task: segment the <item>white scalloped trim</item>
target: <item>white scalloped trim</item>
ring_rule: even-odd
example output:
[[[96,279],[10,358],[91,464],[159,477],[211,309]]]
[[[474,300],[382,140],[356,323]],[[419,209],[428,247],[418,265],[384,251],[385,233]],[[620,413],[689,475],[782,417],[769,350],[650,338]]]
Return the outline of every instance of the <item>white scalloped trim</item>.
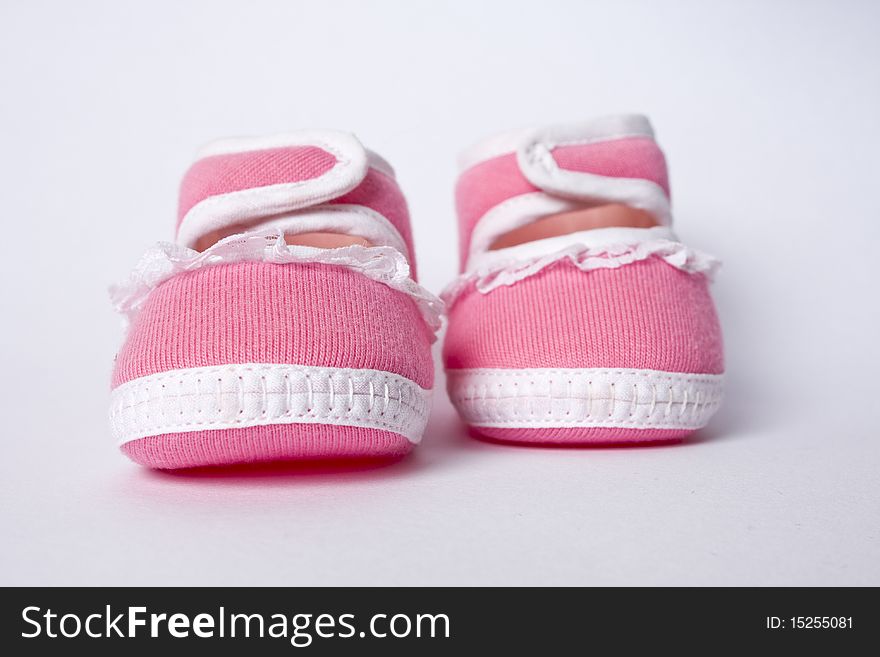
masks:
[[[661,227],[653,229],[601,229],[530,242],[523,245],[482,253],[468,262],[469,270],[462,274],[441,293],[441,297],[449,308],[464,290],[474,283],[480,293],[486,294],[502,286],[510,286],[540,272],[546,268],[561,261],[569,261],[582,271],[617,268],[651,258],[659,258],[670,265],[688,273],[705,275],[711,279],[721,262],[712,256],[692,249],[677,241],[653,236],[669,229]],[[602,243],[592,234],[602,232],[606,235],[620,235],[623,241]],[[553,250],[564,243],[568,246]]]
[[[447,385],[451,400],[465,422],[474,426],[512,428],[612,427],[636,429],[697,429],[704,426],[721,404],[723,389],[723,375],[677,373],[652,370],[609,369],[605,368],[572,369],[537,368],[533,369],[464,369],[447,371]]]
[[[120,444],[150,436],[172,433],[296,423],[308,423],[381,429],[403,435],[412,443],[420,442],[429,415],[431,391],[400,375],[377,370],[317,367],[277,364],[235,364],[173,370],[135,379],[117,387],[111,393],[110,421],[112,433]]]
[[[146,252],[126,281],[110,288],[111,299],[116,310],[131,321],[140,309],[151,291],[167,280],[180,273],[220,264],[245,261],[261,261],[278,264],[299,263],[312,263],[346,267],[411,297],[417,305],[426,323],[435,333],[441,327],[441,317],[444,310],[442,301],[411,278],[409,262],[397,249],[385,246],[366,247],[357,245],[328,249],[286,244],[283,232],[275,229],[248,232],[227,237],[201,252],[174,243],[162,242]]]

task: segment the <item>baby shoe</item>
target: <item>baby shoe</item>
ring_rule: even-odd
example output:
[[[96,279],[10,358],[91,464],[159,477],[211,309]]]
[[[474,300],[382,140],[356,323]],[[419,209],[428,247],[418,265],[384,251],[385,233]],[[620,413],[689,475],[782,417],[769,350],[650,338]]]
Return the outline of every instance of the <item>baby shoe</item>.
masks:
[[[162,243],[147,253],[126,282],[110,291],[116,306],[128,319],[127,336],[117,356],[112,379],[110,426],[124,453],[136,462],[159,469],[296,459],[393,457],[405,454],[420,440],[427,420],[433,377],[431,346],[440,323],[441,302],[416,283],[412,234],[406,203],[390,166],[347,133],[323,131],[218,141],[202,151],[182,180],[175,243]]]
[[[480,143],[461,157],[456,199],[460,233],[461,276],[444,292],[449,318],[443,353],[450,398],[472,432],[490,439],[536,443],[630,443],[681,439],[706,424],[721,402],[723,363],[721,330],[707,285],[718,262],[681,244],[672,232],[668,178],[665,160],[646,117],[625,114],[573,125],[554,126],[504,134]],[[541,237],[541,218],[603,206],[637,211],[650,220],[643,227],[603,227]],[[539,238],[506,246],[507,237],[530,225]]]

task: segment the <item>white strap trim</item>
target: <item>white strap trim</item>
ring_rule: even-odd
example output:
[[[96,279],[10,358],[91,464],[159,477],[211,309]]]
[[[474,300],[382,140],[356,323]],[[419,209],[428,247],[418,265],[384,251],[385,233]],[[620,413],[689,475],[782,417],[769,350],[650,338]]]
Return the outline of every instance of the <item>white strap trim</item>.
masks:
[[[496,271],[502,268],[556,254],[576,246],[578,251],[590,251],[596,253],[612,251],[618,251],[645,243],[660,240],[678,241],[670,227],[635,228],[631,227],[608,227],[580,231],[531,241],[509,247],[476,253],[469,260],[465,271],[482,272]]]
[[[721,404],[723,389],[723,375],[674,373],[652,370],[610,369],[542,369],[464,369],[447,371],[447,382],[450,398],[465,422],[474,426],[513,428],[613,427],[637,429],[697,429],[704,426]]]
[[[371,162],[368,153],[356,138],[349,133],[330,131],[304,131],[271,137],[257,138],[239,138],[219,141],[203,150],[202,157],[226,153],[239,152],[286,146],[316,146],[332,154],[338,160],[331,169],[320,176],[307,180],[248,189],[209,197],[196,204],[184,215],[178,230],[177,243],[192,247],[201,236],[219,229],[254,219],[286,213],[321,204],[345,194],[359,185],[367,174]]]
[[[253,231],[274,231],[290,235],[326,231],[364,238],[374,246],[387,246],[399,251],[410,261],[412,257],[404,239],[395,226],[384,216],[371,208],[355,204],[326,204],[272,218],[254,225]]]
[[[544,217],[581,208],[582,204],[570,200],[554,197],[543,192],[534,192],[513,197],[498,204],[485,213],[475,225],[471,235],[469,248],[468,263],[472,262],[482,254],[488,251],[497,238],[515,229],[532,223]]]
[[[514,197],[497,205],[487,212],[474,228],[464,272],[478,271],[487,264],[503,260],[510,263],[549,254],[570,247],[581,246],[593,249],[614,244],[633,245],[652,240],[659,239],[678,241],[670,226],[643,228],[616,227],[586,230],[538,240],[500,249],[490,249],[497,238],[517,228],[528,225],[543,217],[583,207],[576,202],[551,196],[542,192],[535,192]]]
[[[113,435],[120,444],[146,437],[170,433],[284,424],[303,423],[361,427],[390,431],[405,436],[412,444],[420,441],[428,418],[431,392],[404,377],[388,372],[366,369],[328,368],[278,364],[237,364],[231,365],[173,370],[133,380],[119,386],[111,392],[110,424]]]
[[[577,132],[545,131],[535,131],[517,152],[517,160],[522,173],[533,185],[550,194],[587,203],[601,203],[616,202],[649,212],[663,225],[672,224],[671,205],[663,188],[653,181],[637,178],[626,178],[606,176],[560,168],[553,155],[553,148],[573,142]]]

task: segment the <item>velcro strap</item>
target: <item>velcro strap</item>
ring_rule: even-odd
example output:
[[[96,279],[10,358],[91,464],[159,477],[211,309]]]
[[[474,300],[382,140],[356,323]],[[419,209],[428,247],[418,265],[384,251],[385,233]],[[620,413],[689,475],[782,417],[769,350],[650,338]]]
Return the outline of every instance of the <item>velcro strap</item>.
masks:
[[[620,203],[650,212],[663,225],[671,225],[670,202],[664,189],[654,181],[643,178],[605,175],[561,167],[554,152],[561,148],[586,146],[601,141],[605,142],[636,137],[653,138],[653,131],[647,118],[636,115],[627,115],[579,124],[555,126],[536,129],[525,135],[516,151],[518,165],[523,175],[532,185],[553,196],[591,203]]]
[[[303,131],[264,138],[235,138],[215,142],[203,150],[184,178],[181,187],[177,234],[178,244],[192,247],[199,238],[218,230],[320,205],[350,192],[363,181],[371,164],[381,169],[388,166],[365,149],[352,134],[333,131]]]

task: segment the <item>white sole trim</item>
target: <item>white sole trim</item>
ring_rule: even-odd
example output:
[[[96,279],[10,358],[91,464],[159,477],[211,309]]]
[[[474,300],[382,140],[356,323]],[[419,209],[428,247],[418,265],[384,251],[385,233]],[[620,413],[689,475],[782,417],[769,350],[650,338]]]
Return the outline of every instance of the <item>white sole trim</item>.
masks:
[[[412,444],[420,441],[429,415],[431,391],[402,376],[378,370],[316,367],[281,364],[235,364],[173,370],[132,380],[117,387],[111,393],[110,421],[112,433],[120,444],[146,437],[170,433],[301,423],[362,427],[389,431],[405,436]]]
[[[697,429],[703,427],[718,408],[722,399],[723,375],[675,373],[652,370],[612,369],[464,369],[447,371],[447,384],[450,398],[465,422],[474,426],[508,428],[555,428],[578,427],[649,429]]]

